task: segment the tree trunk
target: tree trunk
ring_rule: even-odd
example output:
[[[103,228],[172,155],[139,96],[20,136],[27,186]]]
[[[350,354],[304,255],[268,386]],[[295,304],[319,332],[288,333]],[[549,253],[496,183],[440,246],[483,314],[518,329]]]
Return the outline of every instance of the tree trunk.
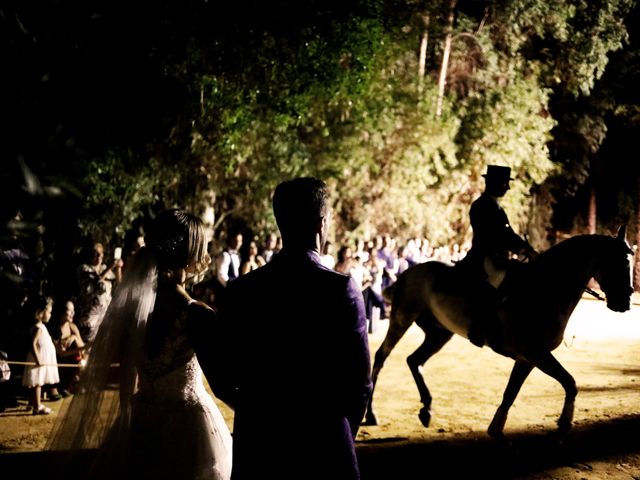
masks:
[[[596,200],[596,193],[595,188],[593,185],[590,187],[589,200],[588,221],[587,226],[589,234],[596,234],[597,221]]]
[[[436,109],[436,117],[439,118],[442,112],[442,107],[446,82],[446,78],[451,47],[455,4],[456,6],[456,0],[449,0],[449,11],[445,33],[445,37],[442,60],[438,84],[438,93]]]
[[[424,78],[425,74],[426,66],[426,56],[428,44],[428,38],[429,32],[428,30],[430,19],[429,15],[423,15],[422,18],[424,26],[424,29],[421,41],[419,58],[419,62],[418,83],[420,92],[422,92]]]
[[[638,190],[637,188],[638,195],[636,207],[636,214],[635,229],[636,233],[635,240],[635,253],[634,257],[633,280],[634,291],[640,292],[640,256],[638,253],[638,249],[640,249],[640,175],[638,178]]]

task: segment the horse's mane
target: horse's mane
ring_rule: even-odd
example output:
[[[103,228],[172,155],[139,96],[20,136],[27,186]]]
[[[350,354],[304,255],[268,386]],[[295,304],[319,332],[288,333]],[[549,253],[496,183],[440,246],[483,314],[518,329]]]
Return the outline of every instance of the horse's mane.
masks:
[[[541,261],[545,262],[552,261],[556,261],[558,257],[567,258],[581,257],[586,250],[590,250],[596,248],[596,244],[613,240],[614,238],[609,236],[594,234],[581,234],[564,240],[552,246],[537,257],[535,261]]]
[[[598,257],[609,254],[610,248],[618,240],[613,236],[596,234],[580,234],[562,241],[539,254],[529,265],[529,271],[536,278],[544,277],[547,282],[553,282],[554,278],[558,278],[557,273],[565,274],[571,272],[576,272],[584,271],[585,267]]]
[[[577,273],[583,270],[584,264],[587,259],[600,249],[596,244],[601,243],[604,238],[612,238],[601,235],[576,235],[576,236],[563,240],[541,253],[532,261],[528,265],[528,271],[532,276],[529,281],[537,282],[543,280],[548,284],[553,282],[560,277],[553,272],[562,273],[565,279],[567,274]]]

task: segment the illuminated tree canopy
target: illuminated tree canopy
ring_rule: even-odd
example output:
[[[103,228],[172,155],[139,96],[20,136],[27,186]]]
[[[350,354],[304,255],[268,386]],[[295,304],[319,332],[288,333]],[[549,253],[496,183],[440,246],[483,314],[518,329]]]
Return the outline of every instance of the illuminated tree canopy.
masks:
[[[424,235],[440,244],[469,239],[468,206],[483,187],[481,175],[489,163],[509,165],[516,178],[504,203],[516,228],[540,248],[547,247],[557,232],[576,233],[587,223],[587,191],[598,192],[598,228],[605,231],[633,218],[638,208],[638,159],[620,157],[638,132],[638,7],[633,0],[564,0],[454,1],[380,0],[310,1],[241,0],[223,3],[203,0],[140,2],[82,2],[63,0],[38,3],[12,1],[0,8],[3,87],[3,188],[12,193],[2,218],[10,218],[18,208],[36,222],[63,223],[65,227],[50,227],[45,250],[52,252],[91,237],[118,244],[133,224],[167,206],[178,206],[200,213],[215,200],[216,238],[223,238],[230,229],[243,228],[259,236],[276,229],[270,209],[270,195],[277,182],[296,175],[319,175],[331,184],[336,212],[335,239],[380,233],[404,236]],[[25,194],[22,164],[29,168],[44,188],[37,197]],[[436,112],[439,78],[445,78],[441,113]],[[55,228],[68,237],[62,245]],[[444,50],[449,61],[442,71]]]

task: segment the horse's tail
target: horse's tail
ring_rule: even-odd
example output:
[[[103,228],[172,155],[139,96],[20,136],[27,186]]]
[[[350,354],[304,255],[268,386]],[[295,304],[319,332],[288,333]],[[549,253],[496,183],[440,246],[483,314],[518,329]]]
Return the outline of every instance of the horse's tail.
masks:
[[[397,282],[395,282],[384,289],[383,288],[382,295],[384,300],[388,303],[392,303],[393,297]]]
[[[398,277],[396,281],[384,289],[383,288],[382,295],[383,298],[387,303],[392,304],[393,302],[394,296],[400,294],[401,296],[406,287],[407,277],[407,273],[413,269],[413,266],[412,269],[407,270],[400,275]]]

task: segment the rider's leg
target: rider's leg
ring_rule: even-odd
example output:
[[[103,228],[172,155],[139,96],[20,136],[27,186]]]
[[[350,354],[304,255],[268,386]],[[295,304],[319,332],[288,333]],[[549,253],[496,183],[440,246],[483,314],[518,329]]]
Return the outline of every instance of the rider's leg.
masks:
[[[465,316],[470,320],[470,326],[466,337],[475,345],[481,348],[486,344],[486,323],[489,312],[485,304],[486,286],[492,288],[487,282],[487,277],[483,265],[484,256],[476,252],[474,255],[473,248],[463,260],[456,265],[456,271],[459,275],[460,283],[464,291],[464,295],[468,300]]]
[[[471,343],[481,348],[486,344],[495,345],[495,331],[499,325],[497,316],[498,306],[498,297],[496,289],[491,286],[488,282],[482,281],[477,284],[471,297],[471,312],[469,316],[471,320],[471,324],[467,336]]]

